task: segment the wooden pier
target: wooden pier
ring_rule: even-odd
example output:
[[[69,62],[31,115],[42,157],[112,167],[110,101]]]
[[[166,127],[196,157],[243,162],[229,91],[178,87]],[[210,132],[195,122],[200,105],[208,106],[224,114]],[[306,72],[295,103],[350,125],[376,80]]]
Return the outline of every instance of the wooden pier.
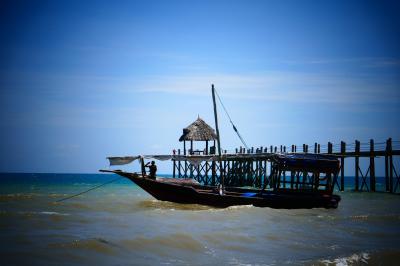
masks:
[[[333,185],[335,189],[342,191],[348,189],[356,191],[400,193],[400,179],[399,172],[394,163],[395,156],[400,156],[400,141],[394,141],[390,138],[383,142],[376,142],[372,139],[365,144],[357,140],[352,143],[341,142],[337,144],[329,142],[325,146],[318,143],[311,145],[304,144],[300,146],[296,145],[287,146],[283,145],[245,149],[241,147],[229,152],[225,150],[222,151],[221,161],[204,161],[197,164],[192,164],[187,161],[173,161],[173,178],[193,178],[204,185],[216,185],[220,183],[221,178],[225,178],[223,183],[227,186],[272,187],[278,181],[281,188],[291,188],[303,185],[314,178],[314,173],[288,172],[279,172],[279,178],[275,181],[277,174],[272,162],[267,159],[269,155],[279,153],[285,154],[298,153],[328,154],[337,157],[340,161],[340,170],[337,177],[333,179]],[[206,140],[206,147],[202,150],[193,150],[193,138],[190,142],[190,149],[186,150],[186,143],[184,139],[184,149],[175,151],[179,155],[207,155],[216,153],[215,141],[212,137]],[[384,157],[384,187],[377,190],[376,159]],[[349,160],[354,161],[354,178],[345,176],[345,169],[349,164]],[[214,141],[212,147],[208,145],[210,140]],[[352,185],[348,186],[351,179]],[[359,160],[364,160],[363,164]]]

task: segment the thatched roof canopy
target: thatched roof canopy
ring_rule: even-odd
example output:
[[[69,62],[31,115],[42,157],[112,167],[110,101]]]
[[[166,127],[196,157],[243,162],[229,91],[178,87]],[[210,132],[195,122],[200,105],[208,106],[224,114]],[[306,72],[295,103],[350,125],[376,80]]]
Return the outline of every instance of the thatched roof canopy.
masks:
[[[183,129],[183,134],[179,139],[179,141],[204,141],[215,140],[217,139],[217,135],[215,133],[214,129],[210,126],[203,120],[199,117],[199,118],[187,127]]]

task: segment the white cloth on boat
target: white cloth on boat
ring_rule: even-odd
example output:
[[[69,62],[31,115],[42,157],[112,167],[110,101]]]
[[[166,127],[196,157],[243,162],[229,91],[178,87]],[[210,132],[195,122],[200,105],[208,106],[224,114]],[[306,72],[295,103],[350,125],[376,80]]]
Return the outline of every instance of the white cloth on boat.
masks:
[[[134,161],[135,160],[140,158],[140,156],[125,156],[123,157],[107,157],[110,163],[110,166],[117,165],[123,165],[128,164]]]
[[[128,164],[140,158],[148,159],[154,159],[162,161],[170,160],[183,161],[187,161],[191,164],[197,167],[200,164],[205,161],[214,161],[218,160],[218,157],[213,155],[140,155],[139,156],[135,156],[113,157],[107,157],[107,158],[110,162],[110,166],[117,165],[123,165]]]
[[[153,158],[154,159],[162,161],[170,160],[172,159],[172,155],[146,155],[148,156],[144,156],[144,158],[149,159]]]

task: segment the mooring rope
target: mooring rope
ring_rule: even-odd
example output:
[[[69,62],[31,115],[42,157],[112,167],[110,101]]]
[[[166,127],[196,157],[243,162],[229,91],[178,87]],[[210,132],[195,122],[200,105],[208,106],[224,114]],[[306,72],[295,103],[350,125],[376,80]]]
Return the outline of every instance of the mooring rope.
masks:
[[[70,199],[77,196],[81,195],[98,188],[107,184],[109,184],[118,180],[124,177],[119,177],[117,178],[116,178],[112,180],[102,184],[98,185],[87,190],[74,195],[70,196],[67,197],[56,201],[56,202],[60,202],[65,200]]]
[[[248,147],[246,143],[240,134],[233,122],[227,110],[222,102],[222,101],[217,91],[215,90],[217,96],[225,112],[229,119],[231,124],[232,124],[234,130],[237,134],[242,143],[245,147],[247,150],[248,148]]]

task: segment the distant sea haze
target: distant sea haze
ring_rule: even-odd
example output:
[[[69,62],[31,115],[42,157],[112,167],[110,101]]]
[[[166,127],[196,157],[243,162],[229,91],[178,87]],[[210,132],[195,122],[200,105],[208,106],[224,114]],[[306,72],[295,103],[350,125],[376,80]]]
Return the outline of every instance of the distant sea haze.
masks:
[[[264,208],[244,206],[219,209],[198,205],[187,205],[158,201],[129,181],[124,179],[71,199],[60,202],[56,201],[111,180],[117,176],[106,174],[0,174],[0,233],[2,237],[0,253],[2,265],[92,265],[157,265],[161,264],[182,265],[272,265],[336,265],[367,264],[397,265],[400,258],[400,196],[391,194],[376,193],[336,192],[343,198],[338,209],[314,209],[292,210]],[[384,178],[378,178],[377,189],[384,190]],[[354,178],[346,178],[346,188],[353,187]]]

